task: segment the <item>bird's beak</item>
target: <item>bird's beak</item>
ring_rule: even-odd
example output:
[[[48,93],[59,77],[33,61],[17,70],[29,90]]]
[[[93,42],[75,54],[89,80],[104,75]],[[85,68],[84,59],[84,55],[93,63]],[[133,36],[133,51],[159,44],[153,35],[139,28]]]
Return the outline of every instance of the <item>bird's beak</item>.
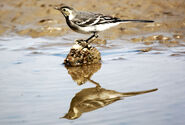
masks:
[[[53,8],[57,10],[61,9],[60,8],[59,6],[54,6]]]

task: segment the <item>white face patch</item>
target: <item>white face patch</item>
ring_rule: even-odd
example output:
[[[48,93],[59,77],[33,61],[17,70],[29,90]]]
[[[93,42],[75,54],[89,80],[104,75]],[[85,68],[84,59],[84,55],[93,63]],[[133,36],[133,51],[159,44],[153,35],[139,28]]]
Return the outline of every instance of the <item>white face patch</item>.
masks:
[[[69,13],[69,20],[72,20],[75,16],[72,10],[67,9],[67,10]]]
[[[65,17],[67,17],[68,15],[70,21],[71,20],[75,17],[75,12],[73,10],[66,8],[62,8],[61,12],[62,12]]]

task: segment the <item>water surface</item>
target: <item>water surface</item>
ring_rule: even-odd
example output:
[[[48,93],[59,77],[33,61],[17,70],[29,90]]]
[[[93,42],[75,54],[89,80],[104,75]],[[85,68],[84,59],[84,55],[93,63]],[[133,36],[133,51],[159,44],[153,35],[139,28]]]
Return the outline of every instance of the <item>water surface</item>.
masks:
[[[157,43],[150,45],[145,45],[142,43],[132,43],[126,39],[108,40],[107,45],[95,45],[102,54],[102,64],[91,69],[86,67],[87,70],[73,69],[70,71],[83,76],[76,78],[72,77],[69,70],[62,63],[73,44],[73,40],[67,37],[59,37],[55,39],[49,38],[35,38],[14,36],[10,38],[4,37],[0,37],[0,112],[0,124],[5,125],[39,125],[43,124],[48,125],[82,125],[86,124],[91,125],[136,125],[134,124],[141,125],[145,124],[156,125],[183,125],[185,122],[184,118],[185,114],[185,85],[184,87],[185,79],[185,49],[184,45],[171,47],[161,46],[161,44]],[[95,110],[84,113],[78,118],[74,120],[69,120],[62,117],[68,112],[72,98],[74,98],[76,94],[87,88],[93,88],[97,85],[92,83],[92,81],[96,82],[103,88],[107,90],[113,90],[117,92],[129,92],[146,90],[156,88],[158,88],[158,91],[131,97],[126,97],[116,101],[104,107],[99,108]],[[142,49],[149,47],[155,48],[143,53]],[[84,72],[88,70],[93,72]]]

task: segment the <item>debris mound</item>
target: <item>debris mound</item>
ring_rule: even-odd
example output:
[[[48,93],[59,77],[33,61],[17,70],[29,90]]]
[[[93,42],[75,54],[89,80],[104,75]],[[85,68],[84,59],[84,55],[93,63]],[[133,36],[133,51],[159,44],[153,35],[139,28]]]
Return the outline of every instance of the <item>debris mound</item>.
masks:
[[[67,66],[80,66],[86,64],[93,64],[100,63],[101,61],[101,55],[99,51],[94,47],[93,46],[88,44],[89,43],[84,40],[76,40],[75,44],[74,44],[69,53],[64,61],[64,64]]]

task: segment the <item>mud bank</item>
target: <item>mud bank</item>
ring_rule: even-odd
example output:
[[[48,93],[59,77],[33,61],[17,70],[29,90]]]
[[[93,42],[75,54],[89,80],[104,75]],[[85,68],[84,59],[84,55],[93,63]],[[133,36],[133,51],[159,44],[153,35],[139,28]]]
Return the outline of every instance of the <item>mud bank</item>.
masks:
[[[61,36],[72,32],[67,26],[63,17],[61,13],[53,9],[53,5],[60,4],[61,2],[73,7],[81,11],[88,11],[102,13],[109,15],[118,17],[122,19],[144,19],[153,20],[156,22],[152,24],[127,24],[119,25],[118,27],[111,29],[111,36],[110,34],[110,30],[104,32],[102,36],[105,38],[114,39],[120,37],[124,35],[135,34],[151,33],[156,32],[168,32],[176,34],[184,35],[185,31],[185,14],[184,16],[185,8],[184,8],[185,4],[184,0],[180,0],[176,1],[172,0],[162,0],[164,1],[149,0],[145,1],[145,0],[108,0],[85,0],[81,1],[77,0],[62,0],[64,1],[56,0],[21,0],[5,0],[7,1],[0,0],[0,16],[1,14],[0,23],[0,35],[9,34],[15,33],[21,35],[26,35],[34,37],[49,36]]]

